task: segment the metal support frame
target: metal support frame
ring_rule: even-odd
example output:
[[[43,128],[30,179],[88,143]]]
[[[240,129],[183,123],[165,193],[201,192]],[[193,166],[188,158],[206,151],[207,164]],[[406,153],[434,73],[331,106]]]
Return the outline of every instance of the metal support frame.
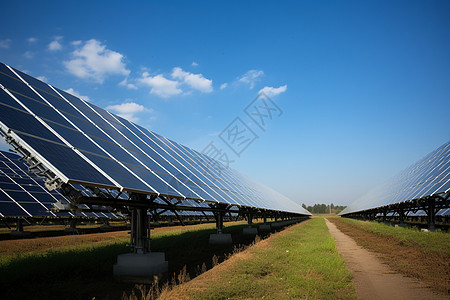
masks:
[[[398,214],[399,225],[404,226],[405,222],[417,219],[422,219],[422,217],[412,217],[407,215],[411,212],[415,213],[420,210],[426,211],[426,215],[424,218],[427,224],[428,230],[434,230],[436,227],[436,222],[437,218],[436,214],[440,209],[449,208],[450,206],[450,192],[435,195],[428,196],[421,198],[389,205],[382,207],[352,213],[344,215],[342,217],[362,218],[364,219],[380,218],[387,223],[388,219],[392,220],[396,219],[395,213]],[[444,225],[448,223],[449,217],[447,216],[439,216],[439,219]],[[387,215],[391,213],[391,217]]]

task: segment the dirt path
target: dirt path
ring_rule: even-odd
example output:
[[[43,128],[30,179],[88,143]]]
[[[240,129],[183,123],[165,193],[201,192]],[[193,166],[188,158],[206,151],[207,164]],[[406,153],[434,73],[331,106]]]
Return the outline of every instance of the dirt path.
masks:
[[[394,272],[372,253],[357,245],[353,239],[343,233],[332,223],[326,219],[326,223],[332,236],[335,238],[337,250],[344,259],[348,268],[353,274],[353,279],[358,299],[419,299],[443,299],[442,295],[436,294],[416,280],[406,277]]]

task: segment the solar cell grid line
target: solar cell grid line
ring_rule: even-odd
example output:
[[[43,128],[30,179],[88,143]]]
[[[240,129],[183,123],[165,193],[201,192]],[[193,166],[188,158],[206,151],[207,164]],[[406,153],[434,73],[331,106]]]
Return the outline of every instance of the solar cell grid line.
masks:
[[[189,151],[185,152],[183,147],[176,147],[180,145],[179,144],[159,135],[153,133],[160,141],[175,151],[179,155],[184,158],[185,161],[200,171],[209,181],[214,182],[214,181],[218,183],[218,188],[222,189],[229,197],[233,199],[237,199],[241,202],[238,204],[255,208],[255,204],[250,203],[243,198],[243,194],[237,192],[235,187],[232,187],[225,181],[215,177],[209,173],[214,171],[211,169],[209,170],[201,163],[188,154]]]
[[[83,144],[83,146],[89,145],[90,144],[85,142],[87,141],[82,140],[84,141],[78,141],[78,144]],[[74,133],[72,132],[65,136],[71,137],[73,142]],[[46,108],[45,106],[38,107],[40,111],[45,110],[43,107]],[[63,122],[61,117],[59,116],[58,115],[59,119],[60,124],[61,123]],[[58,128],[60,131],[62,127],[58,127]],[[90,150],[95,152],[95,150],[92,150],[92,148],[88,150]],[[54,123],[51,125],[57,124],[59,123]],[[55,116],[52,117],[56,118]],[[85,155],[88,156],[90,155]],[[30,103],[32,103],[31,101]],[[66,123],[65,125],[67,125]],[[92,156],[91,157],[92,159]]]
[[[17,76],[35,92],[43,101],[56,112],[75,129],[80,132],[89,140],[96,146],[113,159],[117,161],[115,158],[97,144],[88,136],[83,132],[72,122],[63,114],[58,110],[48,101],[41,95],[18,74],[12,70],[11,71]],[[118,187],[122,189],[119,183],[113,179],[107,174],[99,167],[85,157],[86,162],[87,161],[93,166],[101,173],[103,172],[103,175],[109,179]],[[129,169],[119,162],[122,166],[135,176],[145,185],[152,189],[156,192],[148,183],[140,178],[132,172],[128,170]],[[83,142],[83,146],[87,146],[84,140]],[[94,148],[84,149],[85,150],[90,150]],[[84,148],[78,147],[79,150]],[[62,119],[60,119],[61,124],[62,123]],[[95,149],[94,152],[95,153]]]
[[[160,167],[164,173],[162,174],[170,175],[174,181],[175,180],[181,184],[185,187],[182,191],[183,193],[178,192],[185,197],[183,198],[195,198],[199,199],[204,200],[201,196],[196,193],[183,183],[177,178],[163,167],[159,165],[156,161],[151,158],[150,156],[146,155],[146,157],[150,159],[152,163]],[[145,152],[130,139],[118,129],[108,120],[88,103],[85,104],[88,106],[96,113],[107,123],[121,135],[123,136],[123,138],[136,148],[139,152],[145,155]],[[160,178],[156,172],[155,175],[159,177],[163,182],[172,188],[173,190],[178,191],[177,189],[173,187],[170,183],[161,178]],[[150,168],[147,166],[141,162],[145,167]],[[129,154],[133,156],[130,152]],[[136,158],[138,161],[140,159]]]
[[[209,177],[216,182],[221,182],[224,188],[230,191],[238,194],[242,197],[244,197],[244,201],[250,201],[254,203],[252,198],[250,194],[243,190],[240,185],[234,183],[232,177],[231,179],[227,173],[227,168],[217,161],[215,161],[215,164],[207,164],[204,159],[200,156],[198,152],[166,138],[165,139],[166,142],[189,158],[205,175]],[[218,168],[220,168],[220,172],[219,172]]]
[[[83,175],[64,161],[59,160],[59,157],[54,155],[54,151],[49,151],[45,157],[49,157],[53,164],[57,164],[58,168],[52,168],[55,172],[62,171],[56,174],[65,182],[67,179],[64,174],[68,174],[74,179],[88,175],[91,180],[94,179],[98,185],[106,185],[115,186],[83,159],[82,159],[57,136],[41,118],[37,116],[18,100],[9,90],[10,86],[4,86],[5,82],[9,84],[24,85],[18,78],[13,78],[14,73],[5,74],[6,70],[2,69],[0,73],[1,84],[0,97],[0,101],[3,106],[0,112],[2,128],[6,132],[13,128],[12,136],[19,134],[21,140],[29,146],[35,156],[39,157],[39,160],[50,166],[54,166],[39,153],[35,149],[46,150],[50,148],[53,150],[58,149],[59,155],[64,155],[66,159],[76,164],[83,169]],[[0,68],[4,66],[0,63]],[[89,180],[82,180],[86,182]],[[26,100],[31,101],[27,98]]]
[[[241,205],[242,203],[232,197],[228,191],[218,182],[214,182],[207,176],[194,164],[185,156],[177,150],[160,138],[160,136],[150,131],[147,131],[147,135],[157,144],[179,162],[183,164],[187,168],[194,171],[195,176],[201,180],[205,185],[209,186],[219,202],[224,202],[230,204],[234,204]]]
[[[182,150],[181,150],[175,146],[175,143],[173,143],[169,140],[159,135],[152,133],[159,141],[169,148],[181,158],[188,164],[193,167],[197,170],[213,185],[215,185],[217,190],[221,192],[221,194],[228,198],[233,200],[240,205],[253,206],[246,202],[239,193],[238,193],[231,187],[221,180],[217,180],[208,173],[201,164],[200,164]]]
[[[211,195],[211,188],[197,181],[191,179],[190,177],[195,176],[186,176],[185,172],[191,174],[192,174],[192,170],[189,170],[182,165],[175,162],[169,160],[173,157],[168,156],[170,153],[164,153],[167,155],[161,155],[164,159],[167,167],[171,168],[174,173],[176,173],[173,178],[173,180],[178,177],[183,179],[183,181],[187,184],[194,190],[198,193],[204,194],[203,199],[211,199],[216,202],[217,201],[215,197]],[[154,147],[155,145],[152,140],[148,138],[148,136],[143,135],[129,128],[126,123],[131,123],[121,118],[120,119],[124,129],[126,129],[125,136],[131,139],[130,133],[136,137],[138,141],[143,143],[147,147],[153,147],[149,143],[153,143]],[[179,170],[181,166],[184,170],[184,172]],[[119,117],[114,116],[118,121]],[[160,147],[157,144],[156,147]]]
[[[28,192],[35,198],[36,202],[41,204],[47,210],[52,206],[48,205],[54,203],[62,199],[58,199],[53,194],[43,187],[43,182],[41,183],[31,176],[31,174],[25,172],[23,169],[26,165],[19,163],[20,156],[6,152],[0,150],[0,159],[8,161],[11,164],[10,169],[17,177],[8,178],[13,184],[13,189],[21,188]],[[50,214],[54,216],[65,215],[72,215],[71,213],[63,214],[60,213],[56,214],[50,211]],[[4,184],[5,180],[0,178],[0,182]],[[32,213],[33,216],[39,216],[39,214]],[[62,195],[59,196],[65,199]],[[17,173],[21,171],[21,174]],[[15,201],[19,203],[21,201]]]
[[[211,199],[218,201],[205,190],[200,184],[195,181],[191,180],[184,172],[178,169],[176,165],[171,163],[162,155],[158,152],[154,152],[159,155],[165,164],[165,168],[170,169],[170,172],[176,181],[181,183],[184,185],[189,184],[192,188],[194,192],[203,194],[201,198],[200,196],[200,200]],[[146,146],[145,150],[154,151],[150,145],[144,140],[135,132],[128,127],[125,119],[120,120],[120,118],[108,112],[111,117],[115,119],[120,126],[125,130],[125,133],[121,132],[126,137],[130,139],[130,142],[133,138],[137,138],[136,143],[141,143]],[[153,159],[155,158],[147,154],[147,151],[142,150],[145,154]]]
[[[196,165],[196,166],[204,175],[209,177],[211,181],[213,180],[221,185],[217,186],[222,189],[228,193],[231,193],[231,197],[239,199],[243,205],[251,206],[252,207],[256,207],[257,205],[251,198],[240,190],[237,186],[233,186],[228,182],[222,178],[217,177],[212,174],[216,171],[214,168],[206,168],[202,161],[192,155],[192,152],[196,152],[194,150],[190,151],[187,150],[186,147],[182,147],[178,144],[168,139],[165,139],[165,143],[169,146],[176,150],[192,163]]]
[[[359,211],[363,209],[371,209],[385,205],[389,205],[420,199],[432,197],[439,194],[450,192],[450,140],[426,155],[406,168],[391,180],[374,189],[363,197],[350,205],[340,214],[346,214]]]
[[[90,144],[82,143],[83,146],[79,147],[81,146],[79,146],[77,147],[83,150],[83,148],[81,147],[85,147],[85,146]],[[61,116],[63,116],[65,120],[70,122],[67,117],[65,117],[62,113],[58,111],[59,112]],[[147,185],[148,185],[146,181],[142,180],[141,179],[142,184]],[[91,151],[95,153],[96,151],[96,147],[94,151],[91,147],[90,149],[88,149],[89,152],[89,150]],[[81,132],[79,128],[76,128],[77,130]],[[31,80],[33,79],[29,78],[27,79]],[[74,126],[74,124],[72,123],[70,124]],[[156,193],[158,192],[154,191],[152,191]],[[86,133],[85,136],[87,136]],[[27,75],[22,75],[25,76]],[[86,150],[85,148],[84,150]]]
[[[139,154],[140,153],[144,155],[146,155],[141,152],[139,150]],[[112,134],[111,130],[109,133],[108,131],[108,134]],[[88,118],[89,120],[89,117],[85,117]],[[89,116],[92,117],[92,115]],[[148,158],[148,156],[145,157]],[[88,105],[87,103],[86,105]],[[67,96],[66,97],[67,99]],[[72,97],[73,99],[73,96]],[[94,112],[95,114],[95,111]],[[92,123],[92,120],[91,121]]]
[[[20,184],[15,181],[14,178],[10,177],[7,173],[3,172],[2,172],[5,177],[14,184],[13,188],[17,188],[21,189],[17,191],[22,192],[23,192],[32,199],[44,209],[47,210],[49,209],[44,205],[32,194],[27,190]],[[18,193],[13,190],[9,190],[1,189],[3,193],[4,193],[11,199],[16,203],[23,209],[31,216],[32,214],[26,210],[25,209],[23,204],[23,202],[21,206],[19,203],[21,203],[15,200],[19,199],[24,197],[13,197],[15,196],[13,195]],[[56,216],[54,213],[50,212],[50,215],[55,216]]]
[[[148,131],[133,123],[129,123],[132,125],[144,136],[148,139],[152,141],[156,145],[169,156],[165,156],[170,158],[172,159],[178,164],[182,166],[187,170],[189,169],[182,163],[179,160],[175,155],[176,154],[167,147],[162,147],[164,146],[160,143],[156,142],[156,139],[152,139],[151,136],[152,131]],[[231,204],[230,202],[225,199],[225,198],[209,185],[204,182],[199,171],[197,169],[193,168],[192,169],[196,171],[190,173],[197,178],[197,179],[207,187],[209,187],[211,192],[212,193],[214,198],[217,202],[221,202],[224,201],[229,204]],[[238,206],[237,202],[232,204],[237,204]]]

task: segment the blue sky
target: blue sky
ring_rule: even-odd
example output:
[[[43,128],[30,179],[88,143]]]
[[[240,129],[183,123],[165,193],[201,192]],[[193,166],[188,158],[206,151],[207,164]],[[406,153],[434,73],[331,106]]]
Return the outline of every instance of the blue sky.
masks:
[[[275,1],[188,1],[155,2],[149,1],[33,1],[3,1],[0,6],[3,13],[0,22],[0,61],[42,79],[55,86],[85,97],[94,104],[120,114],[160,134],[201,151],[211,142],[232,160],[231,167],[301,203],[323,203],[348,204],[450,139],[448,116],[450,109],[450,1],[409,1],[296,1],[279,3]],[[257,137],[238,157],[219,135],[238,117]],[[263,131],[244,111],[262,90],[280,110],[267,121]]]

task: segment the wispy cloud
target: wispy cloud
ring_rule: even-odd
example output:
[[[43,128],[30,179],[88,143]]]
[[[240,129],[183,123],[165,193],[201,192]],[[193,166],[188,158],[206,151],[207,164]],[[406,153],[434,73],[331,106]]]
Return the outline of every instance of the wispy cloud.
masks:
[[[134,84],[129,82],[128,83],[128,78],[126,78],[120,82],[119,85],[121,86],[125,86],[126,88],[135,90],[139,88]]]
[[[12,41],[11,39],[3,39],[5,40],[0,40],[0,48],[6,49],[10,48]]]
[[[191,66],[195,67],[199,65],[198,63],[194,61],[195,62],[192,62]]]
[[[228,87],[228,83],[224,83],[220,85],[220,90],[222,90]]]
[[[31,44],[34,43],[35,43],[39,40],[37,38],[31,37],[27,39],[27,42]]]
[[[30,51],[26,51],[24,54],[25,58],[30,59],[32,59],[34,57],[34,53]]]
[[[48,79],[44,76],[37,76],[36,78],[41,81],[46,82],[48,82]]]
[[[173,67],[172,75],[171,73],[172,78],[176,79],[192,88],[192,89],[197,90],[203,93],[209,93],[213,91],[212,82],[212,80],[205,78],[204,78],[202,74],[194,74],[183,70],[179,67],[175,67],[174,69]]]
[[[148,113],[152,113],[154,111],[151,109],[145,108],[144,106],[136,103],[129,100],[127,100],[127,101],[121,104],[108,106],[106,109],[109,110],[114,113],[128,120],[134,122],[138,122],[140,118],[136,116],[136,114],[144,112]]]
[[[57,51],[62,49],[62,46],[59,41],[64,37],[60,36],[57,36],[53,41],[49,43],[48,48],[48,50],[53,51]]]
[[[260,77],[264,75],[264,72],[261,70],[250,70],[248,71],[238,79],[238,81],[249,85],[251,90],[254,86],[256,81],[260,80]]]
[[[287,85],[284,85],[277,88],[267,86],[261,89],[258,93],[263,93],[270,97],[276,96],[286,91],[287,89]]]
[[[169,98],[167,97],[178,95],[182,93],[182,90],[178,86],[180,82],[172,80],[166,78],[161,74],[154,76],[150,76],[148,72],[144,72],[141,78],[137,81],[144,85],[151,87],[150,93],[157,95],[164,98]]]
[[[127,76],[131,73],[126,67],[125,63],[123,62],[124,56],[118,52],[107,49],[106,46],[101,44],[101,42],[94,39],[90,39],[84,43],[72,42],[72,44],[78,48],[72,52],[72,59],[68,61],[63,62],[69,72],[80,78],[87,79],[92,79],[99,83],[103,83],[106,78],[110,75],[123,75]]]
[[[68,93],[73,95],[86,101],[90,101],[90,98],[88,96],[84,96],[80,95],[80,93],[72,88],[68,88],[70,89],[64,90]]]

